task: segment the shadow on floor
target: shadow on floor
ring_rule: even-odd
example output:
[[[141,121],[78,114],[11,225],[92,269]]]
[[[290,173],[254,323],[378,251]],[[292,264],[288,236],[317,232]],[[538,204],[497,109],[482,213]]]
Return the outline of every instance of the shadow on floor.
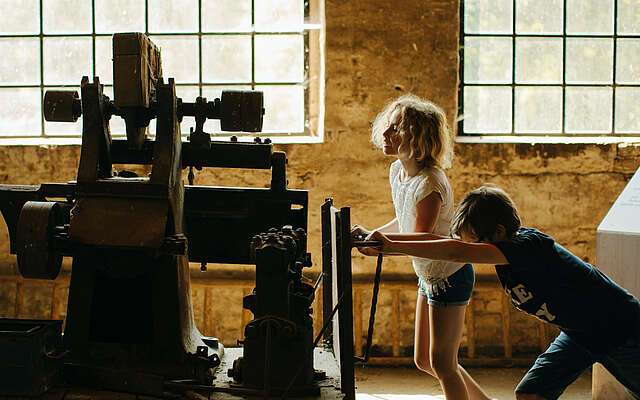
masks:
[[[379,367],[366,366],[355,368],[357,400],[443,400],[444,396],[439,384],[436,379],[414,368],[402,367]],[[470,368],[466,370],[480,385],[490,397],[500,400],[511,400],[515,399],[513,391],[519,381],[527,370],[522,368]],[[588,371],[569,387],[559,399],[563,400],[591,400],[591,372]]]

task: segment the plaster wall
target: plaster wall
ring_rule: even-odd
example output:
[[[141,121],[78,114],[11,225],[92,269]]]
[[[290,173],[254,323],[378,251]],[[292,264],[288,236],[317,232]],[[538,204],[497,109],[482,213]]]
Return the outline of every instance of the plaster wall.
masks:
[[[420,2],[401,0],[390,2],[358,0],[326,0],[325,142],[321,144],[276,145],[276,149],[287,152],[289,187],[310,190],[309,249],[313,256],[313,271],[318,271],[320,264],[320,205],[325,198],[332,197],[337,207],[350,206],[352,222],[375,228],[394,217],[388,184],[388,167],[391,161],[369,143],[370,123],[384,104],[399,95],[410,92],[430,99],[443,107],[453,127],[457,110],[459,5],[457,0],[436,0]],[[457,200],[467,191],[485,182],[492,182],[506,188],[519,206],[524,225],[541,229],[550,234],[571,251],[588,262],[595,262],[596,227],[640,163],[640,147],[635,145],[561,144],[488,144],[456,143],[453,167],[447,172]],[[35,184],[42,182],[62,182],[75,179],[80,146],[39,147],[35,146],[0,146],[0,183]],[[269,181],[265,171],[224,170],[205,170],[196,175],[196,184],[247,186],[267,186]],[[484,292],[475,304],[482,317],[477,320],[477,332],[485,332],[479,340],[488,347],[500,340],[498,319],[490,316],[491,307],[502,294],[497,290]],[[414,279],[409,261],[400,257],[385,261],[383,279]],[[6,227],[0,223],[0,273],[16,273],[15,256],[10,256]],[[403,346],[411,346],[412,318],[415,295],[410,292],[403,296],[402,313],[408,317],[403,323]],[[365,279],[374,272],[375,261],[356,254],[353,262],[355,274]],[[513,326],[514,343],[536,341],[527,322]],[[10,317],[8,300],[0,296],[0,314]],[[481,277],[493,275],[492,268],[480,265],[476,270]],[[250,273],[250,267],[225,269],[225,273]],[[381,338],[388,334],[383,313],[379,327]],[[239,337],[235,329],[228,337]],[[222,320],[220,326],[234,325]]]

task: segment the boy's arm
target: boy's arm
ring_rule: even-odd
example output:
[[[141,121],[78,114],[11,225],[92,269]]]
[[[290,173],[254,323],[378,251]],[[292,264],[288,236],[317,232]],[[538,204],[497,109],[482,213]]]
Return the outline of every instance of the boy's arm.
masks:
[[[450,237],[438,235],[431,233],[422,232],[400,233],[388,233],[384,232],[385,236],[390,240],[395,241],[425,241],[429,240],[450,239]]]
[[[372,239],[378,240],[382,243],[380,250],[384,253],[400,253],[423,258],[448,261],[469,263],[502,264],[508,264],[507,260],[501,251],[494,245],[487,243],[470,243],[455,239],[444,239],[420,241],[409,241],[391,240],[385,235],[377,231],[372,234]]]

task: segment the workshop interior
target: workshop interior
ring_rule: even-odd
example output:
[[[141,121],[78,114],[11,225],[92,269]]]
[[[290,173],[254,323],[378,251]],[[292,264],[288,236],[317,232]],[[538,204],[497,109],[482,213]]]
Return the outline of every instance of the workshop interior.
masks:
[[[447,171],[456,199],[483,181],[496,183],[512,193],[528,223],[555,234],[575,254],[598,267],[639,297],[636,252],[638,234],[633,231],[639,181],[640,149],[632,134],[635,117],[629,117],[627,131],[579,139],[550,140],[542,135],[510,136],[489,118],[473,120],[496,131],[484,137],[462,132],[463,85],[482,86],[463,64],[478,33],[464,31],[469,1],[403,2],[306,1],[322,15],[305,26],[303,65],[309,65],[296,84],[314,89],[301,92],[301,110],[311,117],[300,122],[304,138],[273,135],[269,112],[290,113],[280,102],[270,108],[274,97],[285,100],[282,81],[265,88],[228,84],[216,95],[186,94],[175,63],[148,29],[122,29],[123,33],[95,35],[94,58],[109,65],[96,76],[79,74],[67,85],[45,84],[45,77],[20,89],[38,91],[38,126],[65,126],[79,133],[70,146],[62,134],[49,144],[36,143],[37,136],[0,136],[0,398],[72,398],[89,393],[96,399],[113,392],[140,398],[356,398],[358,365],[414,366],[412,355],[416,282],[408,260],[401,257],[363,257],[355,248],[372,244],[353,240],[348,231],[354,223],[385,222],[394,212],[388,188],[387,160],[370,143],[371,124],[382,104],[403,93],[418,93],[442,105],[457,136],[452,168]],[[527,318],[510,305],[489,266],[479,265],[459,356],[464,366],[526,368],[553,340],[558,330]],[[593,399],[625,399],[605,370],[597,365],[592,372]],[[206,59],[207,48],[193,50],[202,58],[184,61],[195,75],[205,75],[207,65],[232,64],[231,54]],[[500,109],[511,125],[555,121],[539,115],[521,123],[515,111],[521,99],[514,88],[513,103]],[[633,92],[634,78],[629,78],[616,93],[618,118],[636,113],[617,97]],[[30,39],[38,43],[57,38],[40,25]],[[621,36],[597,34],[595,39],[634,40],[631,33]],[[262,37],[249,29],[224,34],[231,37],[249,32],[257,44]],[[0,34],[0,50],[11,39],[20,34]],[[69,53],[68,65],[91,62]],[[554,115],[555,105],[537,108],[543,116]],[[0,80],[0,90],[10,91],[15,84]],[[19,97],[3,96],[4,104],[19,103]],[[23,65],[16,56],[14,61],[0,61],[0,65]],[[502,84],[490,83],[488,91],[501,91]],[[625,67],[613,65],[620,80]],[[200,18],[200,36],[209,22]],[[92,24],[100,26],[101,15],[96,14]],[[44,64],[51,54],[37,54]],[[317,39],[318,50],[307,45]],[[248,67],[258,74],[261,65]],[[261,0],[247,2],[259,8]],[[616,21],[626,18],[619,10]]]

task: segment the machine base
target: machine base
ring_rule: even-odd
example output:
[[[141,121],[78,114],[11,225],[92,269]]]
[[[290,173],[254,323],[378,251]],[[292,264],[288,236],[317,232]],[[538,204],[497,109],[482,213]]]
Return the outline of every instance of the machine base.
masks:
[[[254,398],[265,398],[264,393],[258,389],[247,388],[234,383],[232,379],[227,376],[227,370],[232,367],[234,360],[242,355],[242,348],[226,348],[220,365],[216,370],[216,376],[212,386],[207,386],[176,381],[164,383],[163,399],[197,399],[236,400]],[[314,370],[323,371],[322,377],[314,382],[318,394],[314,395],[296,393],[295,388],[289,393],[288,398],[303,399],[341,400],[346,398],[340,389],[340,378],[339,367],[335,358],[330,350],[317,347],[314,353]],[[74,385],[75,386],[56,386],[46,393],[37,397],[29,397],[29,399],[54,400],[85,400],[89,399],[96,400],[149,400],[156,399],[160,397],[139,395],[119,392],[102,391]],[[3,399],[12,400],[22,399],[22,397],[3,397]],[[281,398],[278,394],[274,393],[269,398]]]

